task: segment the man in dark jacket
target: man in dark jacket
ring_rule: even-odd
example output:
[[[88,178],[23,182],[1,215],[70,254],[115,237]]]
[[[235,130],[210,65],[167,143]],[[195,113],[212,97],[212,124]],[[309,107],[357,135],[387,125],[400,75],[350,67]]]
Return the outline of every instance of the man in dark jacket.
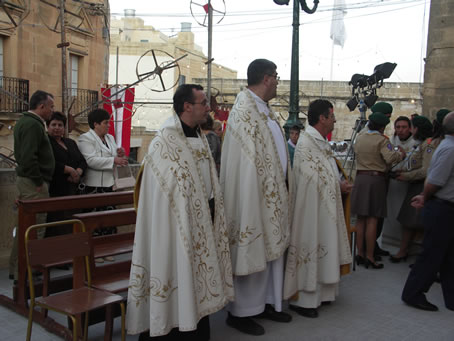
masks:
[[[48,187],[53,175],[55,164],[53,152],[46,130],[45,123],[51,116],[54,110],[54,102],[52,94],[39,90],[30,97],[30,110],[24,113],[17,123],[14,128],[14,154],[18,165],[16,169],[17,177],[17,186],[19,194],[19,199],[40,199],[49,197]],[[10,259],[10,277],[17,277],[17,240],[15,240]],[[45,223],[46,214],[38,214],[36,218],[36,223]]]

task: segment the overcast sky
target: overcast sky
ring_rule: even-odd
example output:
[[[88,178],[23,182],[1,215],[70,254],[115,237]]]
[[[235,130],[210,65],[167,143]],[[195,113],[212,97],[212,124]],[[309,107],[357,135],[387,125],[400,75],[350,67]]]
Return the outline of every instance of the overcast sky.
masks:
[[[345,0],[347,13],[344,18],[346,38],[343,48],[336,45],[332,56],[332,42],[330,32],[334,0],[321,0],[317,12],[311,15],[300,11],[300,80],[330,80],[331,59],[333,62],[333,80],[348,81],[354,73],[372,74],[374,66],[386,62],[393,62],[398,64],[390,80],[397,82],[423,82],[424,61],[427,37],[430,0]],[[271,0],[225,0],[225,16],[219,24],[219,16],[214,16],[213,37],[213,55],[215,62],[237,70],[239,78],[246,78],[246,70],[249,63],[255,58],[266,58],[276,62],[281,79],[290,79],[293,4],[292,0],[289,6],[279,6]],[[181,22],[191,22],[197,45],[202,46],[204,53],[208,53],[208,37],[207,28],[199,25],[191,14],[190,6],[191,0],[110,0],[111,13],[119,18],[125,8],[136,9],[136,15],[142,17],[147,25],[151,25],[170,37],[180,31]],[[222,0],[211,0],[214,10],[224,11],[224,4]],[[205,4],[209,0],[193,0],[197,4]],[[200,6],[193,5],[194,12],[200,13]],[[313,7],[312,0],[307,0],[308,6]],[[196,15],[199,21],[203,21],[203,16]]]

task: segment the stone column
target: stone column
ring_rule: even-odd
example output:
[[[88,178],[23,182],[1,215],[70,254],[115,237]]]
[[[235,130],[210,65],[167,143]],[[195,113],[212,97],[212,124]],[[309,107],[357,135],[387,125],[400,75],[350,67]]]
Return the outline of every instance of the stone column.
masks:
[[[454,110],[454,8],[454,0],[437,0],[431,2],[427,50],[425,61],[425,66],[423,96],[423,114],[424,114],[434,119],[437,111],[441,108],[446,108]]]

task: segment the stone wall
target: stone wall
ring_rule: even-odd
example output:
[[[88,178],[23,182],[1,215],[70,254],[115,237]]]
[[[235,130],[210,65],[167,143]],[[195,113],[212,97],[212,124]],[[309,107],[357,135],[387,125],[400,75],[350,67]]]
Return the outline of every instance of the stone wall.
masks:
[[[339,140],[350,139],[354,125],[359,116],[359,111],[350,112],[346,105],[347,101],[351,98],[351,88],[347,82],[333,81],[300,81],[300,119],[305,122],[305,116],[309,103],[318,98],[325,98],[333,102],[337,122],[333,134],[333,140]],[[417,83],[386,83],[378,91],[379,98],[378,101],[385,101],[391,103],[394,108],[392,120],[402,115],[409,116],[414,113],[423,114],[422,109],[421,84]],[[233,104],[237,93],[246,87],[247,81],[243,79],[212,79],[212,85],[221,91],[217,101],[219,105],[230,108]],[[282,79],[279,83],[277,97],[270,101],[272,108],[281,116],[281,123],[284,124],[287,117],[290,89],[290,81]],[[206,78],[193,79],[197,83],[206,85]],[[389,125],[386,131],[387,134],[392,134],[393,126]]]
[[[429,27],[427,49],[425,61],[424,86],[424,95],[423,110],[433,118],[440,108],[446,108],[454,110],[454,60],[453,56],[454,48],[454,1],[450,0],[439,0],[435,1],[431,1]]]
[[[13,241],[12,234],[13,229],[17,224],[17,210],[14,202],[18,195],[16,184],[16,174],[14,169],[0,169],[0,215],[2,218],[2,222],[0,225],[0,268],[4,268],[8,266],[9,256]]]

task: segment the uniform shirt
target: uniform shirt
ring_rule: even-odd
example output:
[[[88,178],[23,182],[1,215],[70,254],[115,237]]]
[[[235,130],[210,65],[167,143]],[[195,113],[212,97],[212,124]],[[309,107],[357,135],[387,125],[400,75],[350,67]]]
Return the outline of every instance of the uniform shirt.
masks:
[[[409,153],[404,161],[404,167],[402,168],[403,172],[401,174],[403,180],[408,181],[414,181],[423,180],[426,176],[428,167],[429,167],[435,148],[428,139],[420,144],[414,146],[413,150]]]
[[[363,133],[358,136],[354,145],[354,150],[356,154],[357,164],[357,170],[368,170],[384,172],[393,164],[402,160],[402,155],[399,151],[394,151],[389,139],[377,131],[369,131]]]
[[[454,135],[446,135],[444,139],[441,142],[434,154],[428,171],[427,182],[433,185],[442,187],[434,194],[437,198],[454,203]]]
[[[390,141],[393,146],[400,146],[407,154],[407,158],[396,164],[392,167],[393,172],[394,171],[408,171],[407,165],[408,153],[414,150],[414,148],[413,147],[419,144],[419,141],[414,140],[412,136],[403,141],[396,135],[394,135],[390,137]]]

